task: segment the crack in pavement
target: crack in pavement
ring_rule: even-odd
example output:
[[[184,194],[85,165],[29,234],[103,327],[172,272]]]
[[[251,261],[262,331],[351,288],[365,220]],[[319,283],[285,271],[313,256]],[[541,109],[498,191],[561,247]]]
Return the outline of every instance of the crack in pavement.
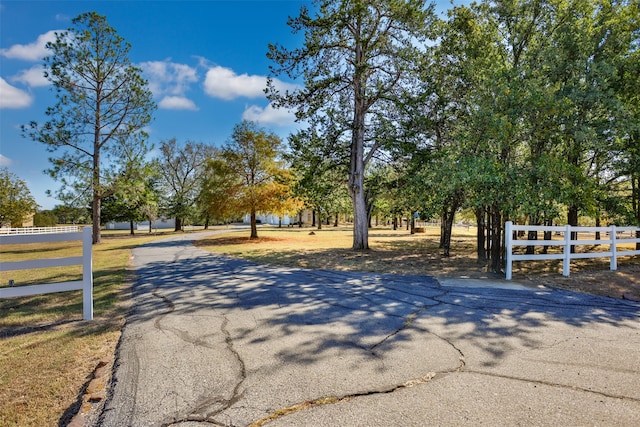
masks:
[[[189,410],[189,414],[185,416],[175,416],[169,421],[161,424],[163,427],[167,427],[186,422],[194,422],[207,423],[216,426],[222,426],[228,424],[222,424],[213,418],[236,403],[243,397],[243,393],[239,392],[240,388],[246,377],[246,368],[245,363],[238,352],[234,347],[233,340],[227,327],[229,322],[228,318],[223,315],[223,320],[220,329],[225,339],[225,343],[228,351],[234,356],[239,366],[238,380],[229,399],[217,396],[201,399],[193,408]],[[212,349],[215,345],[206,343],[206,336],[195,339],[191,337],[188,332],[172,327],[162,325],[162,320],[169,314],[175,311],[175,304],[166,296],[159,293],[157,287],[151,294],[155,297],[160,299],[167,305],[168,309],[154,320],[154,327],[161,331],[173,333],[179,339],[195,346],[203,347]],[[215,405],[220,405],[216,410],[202,414],[202,410]]]
[[[635,402],[640,402],[640,399],[629,396],[618,395],[618,394],[607,393],[582,387],[562,384],[549,381],[531,379],[507,375],[472,369],[468,369],[463,372],[466,373],[470,373],[492,377],[517,381],[533,384],[537,384],[560,388],[585,392],[609,398]]]
[[[360,397],[393,393],[399,390],[409,388],[421,384],[427,383],[436,376],[436,372],[430,372],[421,377],[409,380],[404,383],[386,388],[361,392],[340,396],[333,396],[323,397],[295,404],[278,410],[261,419],[249,424],[249,427],[259,427],[290,414],[318,406],[341,403]]]
[[[227,316],[222,316],[223,320],[220,329],[225,338],[225,342],[227,349],[235,358],[239,366],[237,378],[238,379],[233,389],[231,397],[227,398],[218,397],[218,396],[202,399],[192,408],[189,410],[189,414],[185,416],[175,416],[168,422],[162,424],[163,427],[168,427],[186,422],[194,422],[207,423],[216,426],[225,426],[230,424],[219,422],[214,418],[242,399],[244,392],[240,392],[240,388],[246,379],[246,366],[244,361],[234,346],[233,340],[227,326],[229,322]],[[204,411],[212,406],[219,406],[215,410],[206,412]]]
[[[453,369],[434,372],[432,371],[423,376],[409,380],[401,384],[395,385],[385,388],[378,388],[370,390],[338,396],[327,396],[302,402],[283,408],[279,409],[264,417],[250,424],[249,427],[259,427],[288,415],[320,406],[345,402],[349,401],[356,398],[384,394],[390,394],[400,390],[429,382],[439,374],[448,374],[463,371],[466,365],[465,357],[461,349],[456,346],[453,342],[431,331],[425,331],[428,333],[447,343],[450,346],[459,354],[459,365]],[[375,348],[381,345],[403,331],[411,328],[415,320],[430,307],[425,305],[407,316],[401,328],[399,328],[385,337],[379,342],[362,350],[368,350],[373,352]]]
[[[386,336],[380,341],[376,343],[369,347],[369,350],[373,351],[377,347],[383,344],[388,340],[394,337],[400,333],[410,328],[413,322],[420,314],[426,310],[427,306],[424,306],[409,314],[406,318],[402,326],[396,330]]]

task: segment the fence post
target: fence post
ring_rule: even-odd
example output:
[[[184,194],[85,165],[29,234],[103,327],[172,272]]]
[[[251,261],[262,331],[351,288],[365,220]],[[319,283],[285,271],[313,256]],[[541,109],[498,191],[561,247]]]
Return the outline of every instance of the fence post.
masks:
[[[512,225],[513,225],[512,221],[507,221],[505,225],[506,249],[506,280],[512,280]]]
[[[83,320],[93,320],[93,286],[92,263],[92,227],[85,227],[83,230],[82,246],[83,244]]]
[[[571,247],[571,226],[566,224],[565,231],[565,239],[563,265],[563,276],[568,277],[570,274]]]
[[[612,224],[610,233],[611,247],[611,251],[610,270],[614,271],[617,270],[617,243],[616,226]]]

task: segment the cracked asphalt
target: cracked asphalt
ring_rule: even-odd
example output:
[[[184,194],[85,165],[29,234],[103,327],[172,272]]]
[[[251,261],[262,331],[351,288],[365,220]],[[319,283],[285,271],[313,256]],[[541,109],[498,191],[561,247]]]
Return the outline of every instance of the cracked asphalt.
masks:
[[[110,393],[97,423],[102,426],[413,426],[436,425],[601,425],[640,426],[640,304],[552,289],[449,280],[440,283],[432,277],[304,270],[262,266],[209,253],[192,246],[192,240],[203,235],[188,234],[148,244],[134,250],[134,264],[137,274],[131,310],[118,349]]]

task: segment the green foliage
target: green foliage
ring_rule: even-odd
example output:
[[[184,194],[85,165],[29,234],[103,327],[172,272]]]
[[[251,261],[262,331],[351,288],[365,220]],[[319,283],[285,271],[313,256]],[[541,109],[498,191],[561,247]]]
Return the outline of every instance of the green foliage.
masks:
[[[34,214],[37,207],[37,205],[28,188],[25,182],[12,173],[5,167],[0,168],[0,227],[22,227],[23,222],[27,219],[29,215]]]
[[[53,211],[47,210],[49,211],[42,211],[35,214],[33,219],[35,227],[55,227],[58,223],[58,219]]]
[[[162,141],[159,148],[161,155],[154,166],[159,174],[159,180],[158,185],[161,191],[159,203],[163,212],[167,216],[176,218],[175,232],[181,230],[183,221],[193,218],[196,213],[196,205],[205,175],[205,168],[207,160],[214,154],[214,148],[205,144],[188,141],[181,145],[173,138],[166,141]]]
[[[349,198],[347,191],[348,161],[348,146],[335,124],[331,122],[330,117],[326,117],[317,121],[307,129],[298,132],[289,137],[289,150],[285,157],[295,172],[296,180],[292,191],[304,201],[307,206],[325,216],[331,213],[344,212]]]

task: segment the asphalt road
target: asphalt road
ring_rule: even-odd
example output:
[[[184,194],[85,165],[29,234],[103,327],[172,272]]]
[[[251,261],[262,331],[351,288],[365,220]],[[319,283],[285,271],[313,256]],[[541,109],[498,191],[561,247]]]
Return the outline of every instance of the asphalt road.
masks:
[[[134,288],[134,304],[123,333],[114,370],[114,382],[98,423],[103,426],[242,426],[266,424],[272,426],[578,425],[640,426],[640,305],[631,302],[543,288],[533,289],[502,282],[446,281],[442,284],[432,277],[400,276],[266,267],[210,254],[190,244],[199,234],[189,234],[149,244],[133,251],[138,278]]]

